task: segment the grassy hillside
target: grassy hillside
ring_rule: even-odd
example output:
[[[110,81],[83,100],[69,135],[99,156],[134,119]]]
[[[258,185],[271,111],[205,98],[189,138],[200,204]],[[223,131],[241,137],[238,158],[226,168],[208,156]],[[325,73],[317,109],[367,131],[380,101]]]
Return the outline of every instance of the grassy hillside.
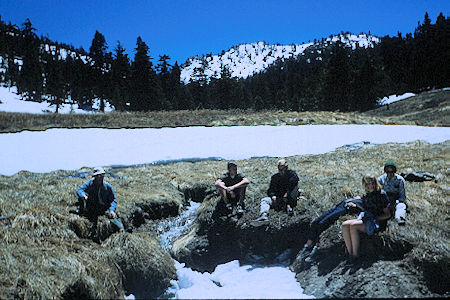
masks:
[[[387,105],[365,113],[363,115],[375,117],[384,117],[390,119],[392,123],[403,122],[412,122],[419,125],[427,125],[450,126],[450,89],[444,89],[446,90],[441,90],[425,92],[415,96]]]

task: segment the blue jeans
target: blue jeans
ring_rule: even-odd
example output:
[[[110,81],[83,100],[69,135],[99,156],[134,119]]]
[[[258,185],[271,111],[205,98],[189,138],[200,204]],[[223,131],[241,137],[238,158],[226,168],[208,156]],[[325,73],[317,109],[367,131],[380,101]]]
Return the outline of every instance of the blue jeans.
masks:
[[[313,243],[317,243],[319,239],[321,233],[327,229],[342,216],[347,215],[347,210],[345,206],[345,201],[341,201],[332,208],[324,213],[316,219],[312,221],[310,229],[308,233],[308,240],[313,240]]]

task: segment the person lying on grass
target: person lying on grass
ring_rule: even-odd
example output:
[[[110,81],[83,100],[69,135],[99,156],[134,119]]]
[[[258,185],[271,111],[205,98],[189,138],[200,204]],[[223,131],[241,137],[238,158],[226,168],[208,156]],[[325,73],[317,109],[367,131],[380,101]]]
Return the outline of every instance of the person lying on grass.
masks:
[[[364,233],[372,235],[386,228],[387,221],[390,217],[390,212],[388,207],[389,202],[385,192],[381,188],[381,186],[378,182],[376,177],[371,175],[365,175],[362,179],[362,183],[366,192],[367,193],[361,197],[364,210],[357,219],[347,220],[342,225],[342,232],[349,260],[353,261],[358,258],[359,254],[360,238],[359,234]]]

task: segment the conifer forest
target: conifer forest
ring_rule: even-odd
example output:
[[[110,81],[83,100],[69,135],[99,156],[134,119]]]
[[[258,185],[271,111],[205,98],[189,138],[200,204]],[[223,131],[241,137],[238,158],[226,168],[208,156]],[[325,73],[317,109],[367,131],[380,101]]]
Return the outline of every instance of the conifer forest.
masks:
[[[450,86],[450,20],[441,13],[434,22],[425,14],[424,20],[410,33],[382,37],[374,47],[352,47],[340,42],[325,46],[318,42],[306,49],[303,55],[277,61],[265,70],[244,79],[231,77],[229,67],[223,66],[219,78],[207,78],[200,66],[196,71],[196,77],[186,84],[179,80],[182,66],[175,62],[172,66],[169,55],[161,55],[157,58],[151,57],[150,46],[138,36],[133,58],[129,57],[120,42],[110,46],[100,32],[95,32],[89,51],[53,41],[44,36],[39,37],[29,18],[20,26],[6,24],[0,17],[0,83],[5,86],[15,86],[24,101],[47,101],[56,105],[71,102],[82,108],[91,106],[94,99],[100,100],[100,109],[103,110],[106,103],[121,111],[153,111],[211,109],[236,109],[310,111],[365,111],[376,107],[378,99],[388,95],[422,91]]]

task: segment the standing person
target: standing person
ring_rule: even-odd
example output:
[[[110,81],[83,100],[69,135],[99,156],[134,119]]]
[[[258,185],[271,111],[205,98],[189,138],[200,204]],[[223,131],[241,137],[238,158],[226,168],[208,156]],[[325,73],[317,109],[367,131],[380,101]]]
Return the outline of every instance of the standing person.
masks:
[[[105,173],[104,169],[100,167],[95,167],[92,175],[94,179],[86,182],[79,188],[77,190],[77,194],[79,198],[80,208],[80,212],[86,215],[88,219],[92,222],[91,237],[94,237],[96,232],[97,226],[98,216],[105,215],[110,219],[112,224],[116,227],[119,232],[124,232],[124,227],[122,222],[115,212],[117,205],[117,201],[112,186],[108,183],[104,181],[104,177]]]
[[[360,213],[359,218],[345,221],[342,225],[342,232],[347,252],[350,260],[358,259],[360,242],[360,233],[367,233],[369,236],[381,230],[386,226],[386,222],[390,217],[390,212],[388,207],[389,201],[385,193],[377,181],[376,177],[369,175],[365,175],[362,179],[362,183],[366,192],[366,194],[361,198],[364,211]]]
[[[232,162],[228,162],[227,167],[227,171],[216,181],[215,185],[221,196],[221,199],[224,203],[227,209],[231,212],[233,208],[233,204],[237,205],[236,209],[238,214],[244,214],[245,205],[244,201],[245,197],[246,188],[250,182],[245,176],[244,174],[237,172],[237,165]]]
[[[333,207],[312,221],[307,236],[308,239],[298,257],[298,259],[303,260],[306,262],[311,262],[314,260],[319,248],[319,242],[320,234],[327,229],[342,216],[349,214],[359,213],[363,210],[362,203],[363,202],[360,196],[355,197],[350,199],[344,200],[338,203]]]
[[[395,162],[392,160],[387,160],[384,165],[384,171],[386,173],[382,175],[377,178],[378,183],[383,187],[383,189],[386,193],[390,203],[391,214],[394,214],[395,219],[399,225],[404,225],[406,217],[406,203],[405,182],[404,178],[396,173],[397,170]]]
[[[298,189],[298,183],[299,179],[295,171],[289,169],[286,159],[280,159],[278,162],[278,172],[271,177],[269,188],[267,192],[268,197],[262,198],[260,206],[260,217],[252,221],[251,225],[256,227],[267,224],[269,223],[268,214],[270,207],[279,210],[286,210],[289,215],[293,215],[293,207],[295,207],[297,203]]]

